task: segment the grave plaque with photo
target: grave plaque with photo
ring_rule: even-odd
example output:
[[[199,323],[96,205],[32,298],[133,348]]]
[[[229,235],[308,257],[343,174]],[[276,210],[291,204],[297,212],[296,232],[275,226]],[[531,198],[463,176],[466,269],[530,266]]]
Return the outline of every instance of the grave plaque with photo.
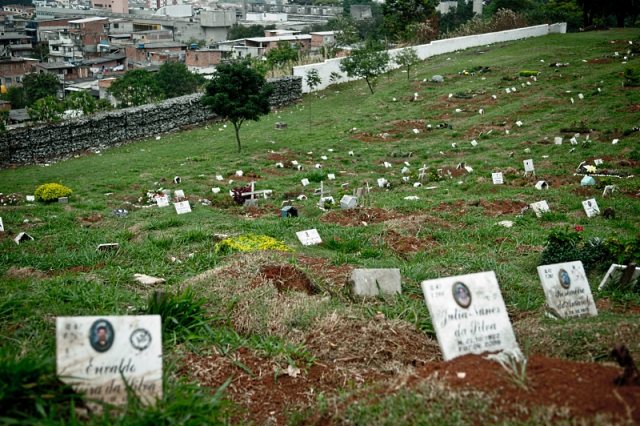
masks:
[[[165,207],[169,206],[169,197],[166,195],[162,196],[157,196],[155,197],[157,206],[160,207]]]
[[[600,214],[600,211],[598,207],[597,203],[595,199],[590,199],[582,202],[583,207],[587,216],[590,218],[594,217]]]
[[[519,350],[494,271],[484,272],[423,281],[421,285],[441,349],[445,360],[450,360],[459,356],[471,353],[476,354],[506,350],[518,352]]]
[[[162,397],[162,351],[161,318],[158,314],[147,316],[114,316],[60,317],[56,318],[56,364],[57,374],[62,381],[70,385],[77,391],[85,394],[88,399],[121,406],[127,402],[127,388],[131,389],[144,404],[153,404]],[[100,405],[94,402],[89,408],[99,409]]]
[[[532,159],[528,159],[523,161],[524,168],[525,172],[525,174],[531,173],[535,173],[535,169],[534,167],[533,160]]]
[[[183,202],[174,203],[175,209],[177,214],[182,214],[189,213],[191,212],[191,208],[189,202],[190,201],[181,201]]]
[[[296,232],[296,236],[297,236],[302,245],[307,246],[316,245],[322,243],[321,237],[316,229],[307,230]]]
[[[555,316],[562,318],[573,318],[587,316],[597,316],[597,311],[583,266],[581,261],[570,262],[547,265],[542,265],[537,267],[538,272],[546,298],[548,309]]]
[[[500,185],[504,183],[503,174],[500,172],[495,172],[497,173],[492,173],[492,180],[494,185]]]
[[[543,200],[538,202],[530,204],[530,206],[534,211],[536,215],[536,217],[541,217],[544,213],[548,213],[550,210],[546,200]]]

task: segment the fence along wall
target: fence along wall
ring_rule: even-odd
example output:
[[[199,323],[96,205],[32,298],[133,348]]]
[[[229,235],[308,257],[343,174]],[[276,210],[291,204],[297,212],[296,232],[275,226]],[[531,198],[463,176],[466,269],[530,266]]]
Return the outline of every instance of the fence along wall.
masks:
[[[434,56],[465,49],[497,43],[547,35],[553,33],[566,33],[566,23],[540,25],[497,32],[432,41],[428,44],[413,46],[421,60]],[[340,69],[340,64],[343,58],[335,58],[319,63],[293,67],[293,72],[295,76],[305,77],[307,72],[312,69],[317,69],[322,83],[314,89],[321,90],[334,83],[329,80],[333,72],[341,76],[339,82],[343,82],[355,80],[346,76]],[[402,49],[393,49],[388,51],[391,58],[390,69],[399,68],[393,59]],[[305,82],[302,89],[305,94],[311,91]]]
[[[217,118],[200,103],[201,93],[171,99],[158,103],[124,109],[98,114],[84,118],[75,119],[52,125],[41,125],[10,130],[0,136],[0,167],[12,164],[30,164],[44,162],[66,157],[74,153],[94,149],[104,149],[142,138],[146,138],[186,126],[202,123]],[[270,100],[272,106],[288,105],[301,97],[302,77],[289,77],[268,80],[275,88]]]

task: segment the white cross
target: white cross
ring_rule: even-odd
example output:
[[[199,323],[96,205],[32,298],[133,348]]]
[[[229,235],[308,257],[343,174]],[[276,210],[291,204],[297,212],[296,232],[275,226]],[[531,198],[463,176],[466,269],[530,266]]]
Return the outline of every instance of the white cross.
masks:
[[[255,195],[262,195],[266,198],[267,194],[271,194],[273,190],[264,190],[256,191],[255,188],[255,181],[252,181],[250,185],[251,185],[251,190],[250,192],[246,192],[241,194],[243,197],[249,195],[251,200],[255,200]]]

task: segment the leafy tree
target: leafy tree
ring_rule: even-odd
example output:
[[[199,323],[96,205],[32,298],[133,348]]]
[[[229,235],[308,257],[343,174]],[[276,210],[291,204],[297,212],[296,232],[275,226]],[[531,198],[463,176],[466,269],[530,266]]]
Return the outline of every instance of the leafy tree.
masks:
[[[289,42],[284,41],[280,41],[276,48],[270,49],[266,54],[267,62],[270,66],[273,73],[274,67],[282,68],[288,64],[288,63],[298,61],[299,49],[294,48]]]
[[[335,19],[330,21],[328,25],[335,31],[336,47],[345,47],[357,43],[360,39],[356,23],[350,16],[340,16]]]
[[[530,0],[493,0],[489,6],[484,10],[486,16],[491,16],[496,12],[501,9],[506,9],[511,10],[514,12],[525,12],[535,7],[534,1]]]
[[[456,7],[454,7],[447,13],[441,16],[439,26],[441,33],[446,33],[450,31],[453,31],[469,20],[473,18],[474,14],[473,9],[473,1],[466,2],[465,0],[458,0]]]
[[[273,91],[272,86],[267,83],[263,76],[253,69],[248,61],[239,61],[218,65],[216,72],[206,88],[206,92],[202,99],[203,104],[209,108],[213,113],[233,123],[237,142],[238,152],[241,152],[241,143],[239,133],[241,125],[247,120],[258,121],[260,116],[268,114],[270,110],[269,99]]]
[[[13,109],[18,109],[23,108],[27,106],[27,102],[26,95],[24,88],[20,86],[12,86],[7,89],[7,93],[3,98],[10,102]]]
[[[255,37],[260,37],[264,36],[265,30],[275,29],[275,25],[269,25],[265,26],[259,25],[252,25],[247,27],[236,23],[228,31],[227,39],[232,40],[248,38]]]
[[[37,101],[27,110],[30,118],[33,120],[47,122],[55,122],[60,121],[64,108],[61,102],[54,96],[48,96],[37,100]]]
[[[306,74],[306,83],[312,92],[313,91],[320,85],[322,81],[318,71],[318,70],[314,68],[309,70]]]
[[[57,96],[58,90],[60,86],[60,83],[58,79],[54,74],[46,73],[30,73],[25,76],[23,80],[23,85],[25,96],[26,106],[29,106],[33,104],[38,100],[50,96]]]
[[[342,60],[340,67],[341,71],[346,72],[349,77],[364,78],[372,95],[374,93],[373,88],[377,77],[385,71],[390,60],[389,55],[382,45],[377,42],[369,41],[365,46],[352,51],[351,55]]]
[[[408,39],[410,35],[406,30],[411,24],[422,23],[426,21],[435,14],[435,10],[436,0],[386,0],[383,6],[384,26],[388,34],[391,38],[402,39]]]
[[[165,98],[172,98],[197,92],[204,85],[205,81],[203,76],[190,72],[185,64],[180,62],[170,61],[161,65],[158,73],[156,76],[159,86],[163,93]]]
[[[64,108],[72,110],[81,110],[85,116],[93,113],[96,111],[97,107],[95,98],[85,91],[79,92],[74,92],[67,96],[64,101]]]
[[[418,63],[420,60],[414,48],[408,47],[402,50],[395,56],[394,61],[401,67],[405,67],[407,72],[407,79],[410,80],[410,71],[411,67]]]
[[[118,102],[126,107],[142,105],[147,103],[156,102],[163,98],[162,89],[153,74],[146,70],[140,69],[127,71],[124,76],[114,81],[108,90],[118,101]]]

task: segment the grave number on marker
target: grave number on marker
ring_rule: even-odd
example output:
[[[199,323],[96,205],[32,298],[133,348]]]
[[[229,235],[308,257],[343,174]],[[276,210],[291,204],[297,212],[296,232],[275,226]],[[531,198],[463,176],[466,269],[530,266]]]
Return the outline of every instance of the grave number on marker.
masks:
[[[316,245],[322,243],[322,241],[318,232],[315,228],[308,230],[296,232],[298,238],[302,245],[307,246]]]

